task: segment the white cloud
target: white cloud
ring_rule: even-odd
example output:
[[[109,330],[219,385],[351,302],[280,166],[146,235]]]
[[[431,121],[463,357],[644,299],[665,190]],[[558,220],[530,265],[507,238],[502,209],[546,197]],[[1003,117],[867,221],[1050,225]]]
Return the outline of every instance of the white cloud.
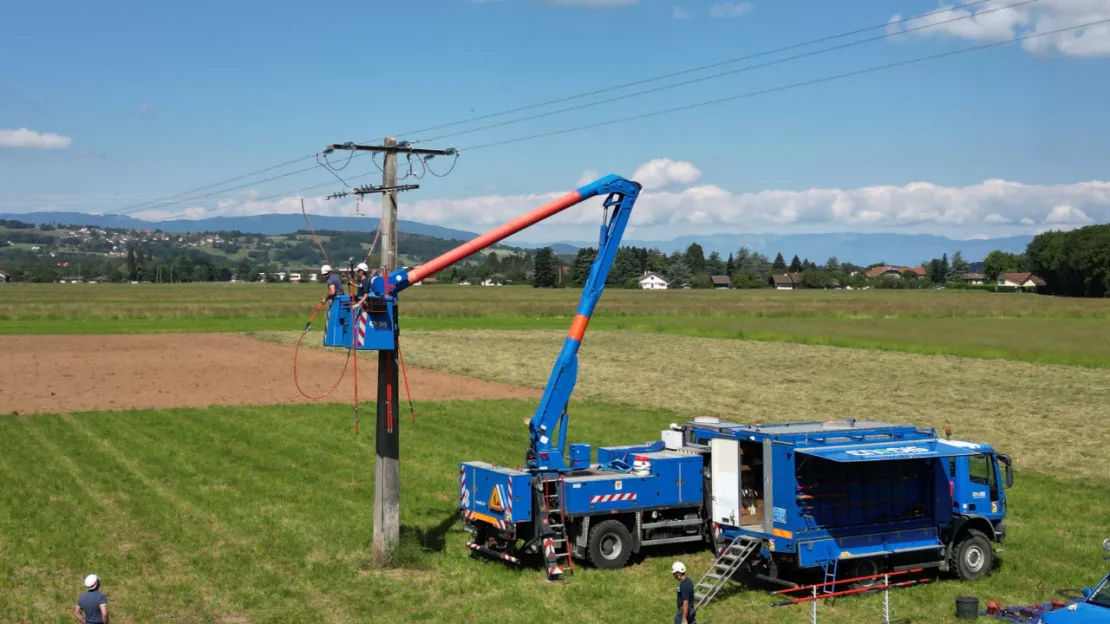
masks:
[[[1054,207],[1044,221],[1047,224],[1088,224],[1094,221],[1082,210],[1066,204],[1062,204]]]
[[[994,179],[963,187],[948,187],[921,181],[900,186],[875,186],[852,189],[824,188],[735,193],[712,183],[673,188],[667,185],[689,185],[702,175],[691,163],[661,158],[643,164],[631,178],[645,185],[631,218],[628,235],[643,239],[668,239],[687,234],[726,233],[785,233],[851,231],[936,233],[964,239],[973,233],[994,236],[1037,233],[1046,229],[1110,222],[1110,182],[1094,181],[1055,185],[1033,185]],[[402,218],[475,232],[486,231],[564,194],[565,189],[546,193],[511,195],[488,194],[461,198],[417,199],[407,195],[401,209]],[[300,212],[298,197],[259,201],[257,194],[220,201],[213,206],[183,205],[143,212],[134,216],[152,220]],[[588,205],[571,208],[522,233],[519,238],[531,241],[590,240],[596,233],[598,210],[594,199]],[[354,202],[341,203],[311,196],[305,199],[306,210],[317,215],[352,215]],[[582,179],[590,182],[598,177],[588,170]]]
[[[724,18],[738,18],[748,13],[753,7],[751,2],[744,1],[740,2],[726,2],[716,3],[710,6],[709,11],[710,17],[719,19]]]
[[[675,184],[691,184],[700,178],[701,173],[692,163],[685,161],[675,161],[668,158],[659,158],[645,163],[635,170],[632,178],[643,185],[644,189],[652,189],[665,187]]]
[[[674,19],[683,20],[688,19],[692,16],[688,12],[677,6],[672,7],[672,18]]]
[[[977,11],[951,8],[902,24],[891,24],[888,28],[889,33],[930,24],[938,24],[934,27],[917,30],[912,35],[925,37],[943,35],[978,41],[1006,41],[1018,36],[1033,35],[1110,18],[1110,3],[1106,0],[1046,0],[1011,8],[1011,0],[992,0],[976,7]],[[1055,52],[1066,56],[1083,57],[1110,56],[1110,22],[1086,28],[1024,39],[1021,46],[1034,55]],[[890,22],[901,20],[901,15],[895,15]]]
[[[580,187],[595,181],[600,177],[596,170],[589,169],[591,170],[585,170],[579,178],[576,184],[576,187]]]
[[[64,149],[69,147],[72,141],[70,137],[62,136],[52,133],[42,133],[25,128],[21,128],[16,130],[0,129],[0,148],[27,148],[50,149]]]

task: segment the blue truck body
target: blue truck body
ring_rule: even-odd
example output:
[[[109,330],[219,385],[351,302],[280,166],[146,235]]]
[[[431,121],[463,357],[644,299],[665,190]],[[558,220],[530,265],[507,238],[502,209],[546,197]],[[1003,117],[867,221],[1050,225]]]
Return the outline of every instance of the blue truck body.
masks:
[[[1045,613],[1037,620],[1035,624],[1110,624],[1110,574],[1106,574],[1094,588],[1084,588],[1082,598],[1070,602],[1062,608]],[[1110,538],[1103,540],[1103,548],[1106,552],[1110,552]],[[1110,561],[1110,555],[1105,558]]]
[[[763,542],[746,569],[758,576],[775,581],[806,570],[846,578],[920,567],[937,567],[970,579],[989,573],[995,551],[1005,538],[1006,486],[1013,481],[1008,459],[988,445],[944,438],[931,429],[876,422],[822,421],[753,425],[723,422],[716,418],[699,418],[663,432],[661,440],[638,445],[598,448],[596,462],[552,475],[494,467],[480,462],[461,462],[460,498],[465,525],[475,536],[476,549],[518,562],[522,552],[539,552],[546,526],[560,526],[570,555],[604,568],[624,565],[631,554],[650,546],[699,541],[719,552],[741,535]],[[515,523],[483,506],[492,491],[483,483],[513,480],[513,493],[532,492],[531,514],[514,511]],[[602,526],[604,537],[593,535]]]

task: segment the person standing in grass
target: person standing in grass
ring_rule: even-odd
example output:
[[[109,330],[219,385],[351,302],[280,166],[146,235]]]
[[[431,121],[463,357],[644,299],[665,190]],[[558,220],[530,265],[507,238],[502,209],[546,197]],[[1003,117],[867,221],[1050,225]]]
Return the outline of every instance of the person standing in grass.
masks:
[[[674,624],[696,624],[695,603],[695,590],[693,582],[686,575],[686,570],[685,565],[681,562],[675,562],[672,566],[672,574],[679,582],[679,586],[677,592],[677,612],[674,619]]]
[[[100,591],[100,578],[95,574],[89,574],[85,580],[86,591],[80,594],[73,612],[74,619],[84,624],[109,624],[107,596]]]

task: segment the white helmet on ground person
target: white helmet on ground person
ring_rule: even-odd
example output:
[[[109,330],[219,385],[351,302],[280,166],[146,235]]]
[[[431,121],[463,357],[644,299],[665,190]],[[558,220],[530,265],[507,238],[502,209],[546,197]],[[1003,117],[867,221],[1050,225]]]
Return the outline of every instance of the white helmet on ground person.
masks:
[[[333,270],[331,266],[327,264],[324,264],[321,268],[320,272],[324,274],[330,273]]]
[[[671,567],[672,574],[680,573],[685,575],[686,569],[685,565],[681,562],[676,562],[672,564],[672,569]]]
[[[359,263],[356,267],[357,270],[368,273],[369,269],[368,265],[364,262],[363,263]]]
[[[90,574],[85,577],[84,584],[87,589],[91,590],[95,588],[99,585],[100,581],[99,577],[95,574]]]

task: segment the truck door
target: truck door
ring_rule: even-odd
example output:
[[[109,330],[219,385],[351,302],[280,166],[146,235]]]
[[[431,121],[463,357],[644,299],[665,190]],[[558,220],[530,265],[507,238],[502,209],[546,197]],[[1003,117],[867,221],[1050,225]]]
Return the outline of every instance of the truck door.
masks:
[[[714,438],[710,440],[711,459],[712,521],[733,526],[740,526],[741,512],[740,448],[738,439]]]
[[[991,457],[986,454],[981,453],[960,459],[958,463],[966,467],[966,476],[960,474],[962,470],[957,472],[958,477],[955,485],[957,502],[965,513],[973,513],[981,515],[989,515],[999,512],[999,485],[994,464]],[[963,480],[958,478],[964,476]]]

